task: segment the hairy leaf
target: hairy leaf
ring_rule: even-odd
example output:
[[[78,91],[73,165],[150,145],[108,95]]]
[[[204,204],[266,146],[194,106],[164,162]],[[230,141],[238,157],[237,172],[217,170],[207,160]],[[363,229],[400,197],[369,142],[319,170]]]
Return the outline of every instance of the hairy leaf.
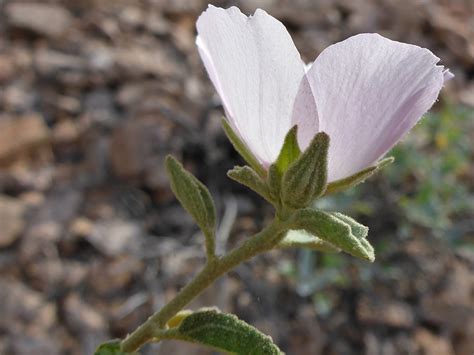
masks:
[[[178,329],[180,334],[189,340],[231,353],[246,355],[261,355],[282,354],[270,337],[265,335],[253,327],[244,322],[233,315],[222,313],[216,310],[210,309],[211,310],[198,311],[189,316],[184,319]]]
[[[312,234],[356,257],[364,259],[372,262],[375,258],[373,249],[365,238],[360,238],[363,234],[356,236],[352,230],[351,225],[330,213],[322,211],[310,209],[303,209],[296,212],[294,216],[295,224],[295,229],[303,229]],[[361,233],[359,231],[355,233]]]
[[[196,178],[192,174],[185,170],[181,164],[176,159],[171,156],[167,156],[165,165],[170,179],[172,190],[177,198],[188,213],[190,213],[205,235],[206,237],[206,246],[209,253],[214,254],[214,239],[216,220],[216,216],[214,203],[210,194],[206,187]]]
[[[367,237],[369,228],[357,222],[357,221],[350,217],[338,212],[330,212],[333,216],[344,222],[350,226],[352,234],[359,239],[363,239]]]

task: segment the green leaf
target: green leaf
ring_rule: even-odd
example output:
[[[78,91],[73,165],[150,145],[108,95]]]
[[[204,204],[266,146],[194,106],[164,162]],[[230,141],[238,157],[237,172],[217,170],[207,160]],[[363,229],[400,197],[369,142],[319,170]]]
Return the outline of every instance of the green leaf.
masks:
[[[352,255],[372,262],[375,258],[374,251],[366,239],[360,237],[365,234],[360,227],[355,227],[353,232],[351,225],[334,214],[318,210],[308,209],[303,209],[296,212],[294,216],[295,225],[293,229],[303,229],[310,233]]]
[[[233,130],[225,118],[224,117],[221,121],[225,133],[235,149],[248,164],[262,177],[266,177],[266,171],[257,159],[253,154],[247,147]]]
[[[309,233],[304,230],[291,230],[287,232],[287,233],[283,240],[282,240],[277,244],[277,248],[301,248],[314,250],[318,251],[334,253],[340,251],[340,249],[325,241]]]
[[[242,167],[236,166],[227,172],[228,177],[246,186],[259,194],[270,203],[274,203],[274,201],[270,195],[270,191],[268,186],[264,180],[251,168],[247,166]]]
[[[297,160],[293,162],[283,176],[281,194],[283,204],[293,208],[300,208],[305,207],[324,192],[327,182],[327,157],[329,145],[329,136],[323,132],[316,134],[309,146]]]
[[[214,239],[216,222],[216,216],[214,203],[210,194],[206,187],[200,181],[187,171],[183,167],[176,159],[171,156],[167,156],[165,163],[171,184],[171,188],[177,198],[188,213],[190,213],[203,232],[206,238],[206,246],[208,255],[214,255],[215,243]]]
[[[184,336],[188,340],[203,344],[220,350],[235,354],[250,355],[261,355],[282,354],[270,337],[263,334],[255,328],[240,320],[236,316],[219,312],[220,311],[209,309],[211,310],[198,311],[189,316],[184,319],[178,329],[180,334]]]
[[[121,351],[120,347],[121,343],[121,340],[117,339],[116,339],[104,343],[100,345],[99,346],[94,353],[94,355],[138,355],[138,352],[128,353]]]
[[[216,226],[216,216],[215,205],[212,197],[209,191],[206,186],[195,177],[190,174],[191,178],[195,183],[199,190],[201,196],[203,200],[206,211],[207,218],[206,223],[207,230],[208,234],[214,235]]]
[[[346,190],[363,182],[367,179],[385,167],[389,165],[394,161],[394,157],[388,157],[381,160],[375,165],[365,169],[353,175],[346,178],[342,179],[329,183],[326,190],[325,195],[331,194]]]
[[[278,157],[275,164],[281,174],[285,173],[292,162],[296,160],[301,154],[301,151],[298,144],[297,139],[297,127],[295,124],[289,131],[286,136]]]

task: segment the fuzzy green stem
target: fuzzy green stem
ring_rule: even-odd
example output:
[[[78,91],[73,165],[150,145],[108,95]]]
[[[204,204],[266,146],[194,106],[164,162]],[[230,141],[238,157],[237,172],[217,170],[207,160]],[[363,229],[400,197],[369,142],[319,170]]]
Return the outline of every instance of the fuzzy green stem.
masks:
[[[121,347],[123,352],[131,352],[135,351],[148,342],[154,339],[156,335],[157,329],[164,328],[168,320],[188,304],[209,286],[218,278],[232,269],[241,263],[259,254],[272,249],[284,237],[285,233],[290,227],[290,221],[281,221],[277,218],[260,232],[248,239],[240,246],[224,256],[209,260],[204,267],[189,284],[184,287],[172,300],[159,311],[153,315],[144,323],[122,341]]]

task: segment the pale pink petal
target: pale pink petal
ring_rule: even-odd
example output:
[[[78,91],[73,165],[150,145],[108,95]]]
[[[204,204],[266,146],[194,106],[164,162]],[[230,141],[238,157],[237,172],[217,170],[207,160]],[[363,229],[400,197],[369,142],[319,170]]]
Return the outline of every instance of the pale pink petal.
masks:
[[[456,76],[448,69],[444,69],[443,72],[444,82],[446,82],[454,78]]]
[[[307,74],[316,102],[319,120],[319,130],[328,133],[331,139],[329,153],[329,180],[334,181],[351,175],[373,164],[379,159],[411,129],[436,100],[444,81],[443,67],[435,64],[440,60],[428,50],[416,46],[393,41],[376,34],[361,34],[329,47],[320,54]]]
[[[301,81],[300,86],[295,101],[293,109],[291,126],[298,125],[298,143],[301,149],[307,147],[312,139],[318,131],[319,125],[318,114],[314,96],[313,95],[310,85],[306,76]]]
[[[283,24],[262,10],[257,10],[253,16],[247,17],[234,7],[224,10],[211,5],[199,18],[197,22],[198,37],[197,44],[202,58],[211,79],[222,100],[229,122],[243,140],[265,167],[276,160],[286,134],[291,127],[295,99],[305,74],[304,65],[290,36]],[[301,108],[294,111],[301,113]]]

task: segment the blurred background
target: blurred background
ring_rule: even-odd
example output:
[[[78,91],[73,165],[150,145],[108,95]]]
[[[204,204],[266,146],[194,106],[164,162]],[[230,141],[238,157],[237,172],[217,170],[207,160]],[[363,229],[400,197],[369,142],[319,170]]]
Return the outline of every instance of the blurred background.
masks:
[[[256,195],[226,178],[226,170],[241,162],[220,129],[221,108],[194,45],[196,17],[208,6],[205,0],[156,0],[0,1],[0,354],[90,354],[101,341],[126,335],[174,295],[204,262],[201,234],[172,196],[163,167],[164,155],[172,153],[209,187],[216,201],[219,215],[219,251],[230,249],[267,223],[273,210]],[[455,75],[429,114],[391,154],[397,158],[395,164],[357,188],[321,202],[320,207],[344,211],[370,227],[369,238],[378,256],[372,265],[346,256],[298,250],[272,252],[246,263],[215,284],[190,307],[215,305],[244,319],[266,333],[288,354],[451,354],[472,355],[474,351],[474,163],[474,2],[470,0],[269,0],[213,1],[221,7],[236,5],[249,15],[259,6],[286,24],[305,60],[313,60],[324,47],[360,32],[378,32],[390,38],[430,48]],[[145,354],[212,354],[206,349],[170,342],[148,347]]]

